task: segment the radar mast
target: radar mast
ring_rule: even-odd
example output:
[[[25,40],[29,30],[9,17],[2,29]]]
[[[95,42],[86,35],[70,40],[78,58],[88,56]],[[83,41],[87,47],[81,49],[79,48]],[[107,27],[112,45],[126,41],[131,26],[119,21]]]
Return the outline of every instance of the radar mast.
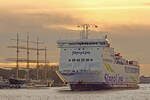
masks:
[[[84,25],[79,25],[76,27],[80,27],[82,29],[80,37],[82,39],[88,39],[88,34],[89,36],[88,32],[90,27],[94,27],[97,28],[98,26],[94,24],[82,24]]]

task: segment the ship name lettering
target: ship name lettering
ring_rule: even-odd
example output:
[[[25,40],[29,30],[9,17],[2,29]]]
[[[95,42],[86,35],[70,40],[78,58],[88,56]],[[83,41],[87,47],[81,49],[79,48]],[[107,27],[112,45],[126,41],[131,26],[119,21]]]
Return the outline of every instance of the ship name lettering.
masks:
[[[114,75],[105,74],[104,78],[106,82],[110,82],[114,84],[120,83],[123,82],[123,77],[118,74]]]
[[[72,55],[86,55],[91,53],[88,51],[80,51],[82,52],[76,51],[72,51]]]

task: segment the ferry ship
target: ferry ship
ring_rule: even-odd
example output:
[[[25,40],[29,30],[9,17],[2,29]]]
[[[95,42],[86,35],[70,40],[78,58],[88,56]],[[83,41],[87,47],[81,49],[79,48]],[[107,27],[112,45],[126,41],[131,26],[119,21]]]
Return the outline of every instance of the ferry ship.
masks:
[[[81,39],[73,40],[58,40],[57,43],[59,49],[60,47],[60,59],[59,64],[60,64],[59,68],[59,72],[65,80],[70,86],[71,90],[97,90],[102,89],[121,88],[138,88],[139,69],[139,65],[137,61],[134,61],[128,60],[122,57],[120,53],[116,53],[114,49],[111,45],[109,39],[108,41],[107,36],[106,34],[105,38],[95,39],[88,39],[88,30],[90,26],[89,24],[85,24],[80,27],[83,27],[82,37]]]

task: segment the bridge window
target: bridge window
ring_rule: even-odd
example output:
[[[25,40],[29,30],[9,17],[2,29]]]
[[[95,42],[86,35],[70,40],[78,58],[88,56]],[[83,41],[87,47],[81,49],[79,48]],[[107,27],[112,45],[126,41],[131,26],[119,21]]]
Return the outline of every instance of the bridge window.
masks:
[[[84,62],[86,61],[87,62],[91,61],[92,63],[93,59],[90,59],[86,58],[88,59],[82,58],[80,59],[68,59],[69,62],[72,62],[70,61],[75,62],[81,62],[79,61]]]
[[[82,57],[81,62],[84,62],[86,60],[83,58]]]
[[[128,73],[138,73],[140,71],[138,70],[140,69],[136,68],[125,67],[125,72]]]
[[[70,62],[71,62],[71,59],[67,60]]]
[[[77,59],[77,62],[80,62],[80,59]]]
[[[86,61],[89,61],[89,59],[86,59]]]
[[[74,60],[76,59],[72,59],[72,62],[76,61]]]

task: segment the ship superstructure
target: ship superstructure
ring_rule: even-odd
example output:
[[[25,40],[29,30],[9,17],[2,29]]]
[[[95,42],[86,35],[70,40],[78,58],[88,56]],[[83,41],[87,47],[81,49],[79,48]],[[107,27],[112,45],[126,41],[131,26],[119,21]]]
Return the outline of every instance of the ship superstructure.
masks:
[[[136,88],[138,87],[137,83],[138,83],[139,70],[139,66],[137,62],[135,61],[130,61],[126,59],[123,58],[120,53],[116,53],[112,47],[111,48],[110,43],[106,35],[105,38],[97,39],[88,39],[88,35],[87,31],[89,26],[88,24],[84,24],[83,27],[84,30],[84,34],[82,34],[82,38],[77,40],[58,40],[57,42],[58,46],[60,49],[60,62],[59,71],[65,80],[69,83],[72,90],[91,90],[109,88]]]

